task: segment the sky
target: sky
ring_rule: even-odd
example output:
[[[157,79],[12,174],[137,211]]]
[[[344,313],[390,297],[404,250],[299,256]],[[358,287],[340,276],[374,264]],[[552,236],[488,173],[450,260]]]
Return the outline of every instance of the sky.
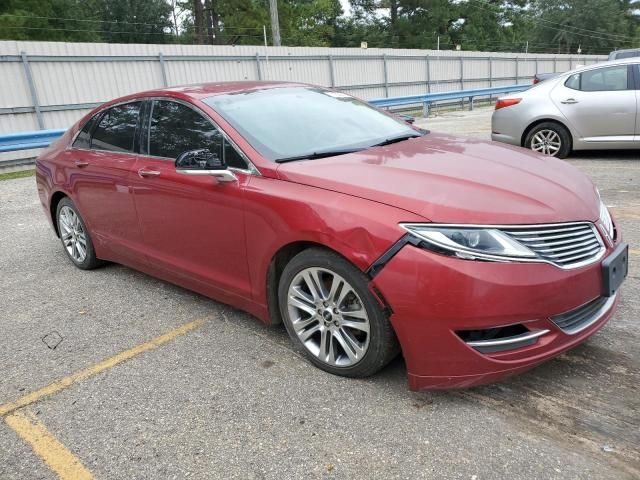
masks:
[[[351,12],[349,0],[340,0],[341,5],[345,15],[348,16],[349,16]]]

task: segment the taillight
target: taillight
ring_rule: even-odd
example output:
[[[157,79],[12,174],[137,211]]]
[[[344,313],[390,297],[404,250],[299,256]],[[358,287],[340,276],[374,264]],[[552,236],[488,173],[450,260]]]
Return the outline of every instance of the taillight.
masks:
[[[498,99],[495,106],[495,110],[499,110],[499,109],[515,105],[520,103],[522,99],[520,98],[515,98],[511,99]]]
[[[539,83],[540,81],[540,79],[536,77],[534,77],[533,80],[533,85],[535,85]]]

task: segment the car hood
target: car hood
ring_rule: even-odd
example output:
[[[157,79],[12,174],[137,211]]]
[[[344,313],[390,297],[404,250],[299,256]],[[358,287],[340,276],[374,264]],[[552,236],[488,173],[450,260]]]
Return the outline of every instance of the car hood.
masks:
[[[278,176],[283,180],[348,194],[397,207],[421,216],[430,221],[442,223],[510,224],[552,223],[585,220],[596,221],[599,214],[599,201],[591,180],[568,163],[554,158],[541,156],[524,149],[467,138],[460,138],[442,134],[431,133],[424,136],[383,147],[375,147],[365,151],[322,159],[285,163],[278,167]]]

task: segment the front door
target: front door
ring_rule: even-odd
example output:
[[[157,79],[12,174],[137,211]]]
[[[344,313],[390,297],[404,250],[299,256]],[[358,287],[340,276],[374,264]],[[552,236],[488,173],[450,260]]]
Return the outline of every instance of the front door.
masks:
[[[564,83],[555,87],[551,94],[553,102],[573,126],[583,140],[587,142],[632,142],[635,134],[637,109],[636,95],[631,68],[625,64],[616,66],[597,68],[572,75]]]
[[[163,269],[166,278],[198,291],[209,291],[202,285],[209,285],[220,291],[250,299],[250,282],[246,259],[243,202],[243,187],[248,179],[248,174],[237,173],[238,181],[223,184],[210,176],[192,176],[176,173],[174,162],[178,155],[186,151],[206,148],[222,158],[230,147],[221,133],[203,113],[182,102],[153,99],[143,137],[134,188],[134,196],[142,233],[147,249],[147,254],[153,266]]]

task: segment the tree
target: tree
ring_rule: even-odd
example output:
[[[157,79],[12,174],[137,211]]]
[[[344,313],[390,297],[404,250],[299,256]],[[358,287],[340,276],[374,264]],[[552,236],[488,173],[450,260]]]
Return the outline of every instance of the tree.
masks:
[[[96,15],[91,3],[79,0],[1,0],[0,5],[0,39],[33,40],[71,41],[82,42],[101,41],[101,21]]]
[[[166,43],[172,41],[171,32],[172,27],[171,16],[171,6],[166,0],[95,0],[100,17],[103,21],[102,28],[102,37],[105,41],[115,43]]]
[[[633,33],[637,25],[631,13],[633,1],[623,0],[534,0],[531,4],[533,14],[539,18],[534,33],[537,42],[554,48],[559,53],[575,53],[580,46],[582,53],[606,53],[616,48],[630,48],[633,44]]]

